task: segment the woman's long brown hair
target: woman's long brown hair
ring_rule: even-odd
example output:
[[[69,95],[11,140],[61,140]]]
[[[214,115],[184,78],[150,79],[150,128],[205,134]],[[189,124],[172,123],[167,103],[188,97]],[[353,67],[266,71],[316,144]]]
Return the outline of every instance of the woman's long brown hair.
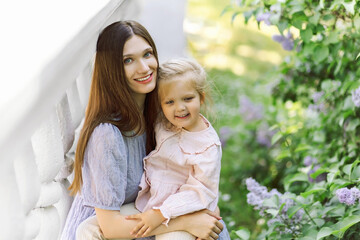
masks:
[[[152,92],[147,94],[144,107],[144,112],[142,113],[132,96],[126,78],[123,62],[123,48],[126,41],[134,35],[140,36],[146,40],[153,49],[153,53],[159,65],[156,47],[150,35],[144,27],[135,21],[120,21],[107,26],[100,34],[97,41],[95,61],[89,99],[85,115],[85,120],[83,128],[82,128],[76,150],[74,168],[74,179],[69,189],[72,195],[80,191],[83,182],[82,177],[82,169],[86,147],[93,130],[101,123],[112,123],[123,133],[135,130],[134,137],[146,131],[146,152],[149,153],[155,146],[154,126],[159,109],[157,93],[157,86]]]

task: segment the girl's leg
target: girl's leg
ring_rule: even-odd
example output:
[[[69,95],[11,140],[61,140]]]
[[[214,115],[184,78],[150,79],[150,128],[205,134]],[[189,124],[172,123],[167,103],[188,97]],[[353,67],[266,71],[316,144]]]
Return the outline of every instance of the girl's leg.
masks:
[[[157,235],[155,237],[156,240],[195,240],[196,238],[196,237],[189,233],[185,231],[174,231],[176,232],[171,232],[163,234]]]
[[[78,227],[76,231],[76,240],[87,240],[91,239],[98,240],[106,240],[103,236],[99,225],[97,219],[96,215],[91,217],[90,217],[81,223]],[[136,214],[140,212],[135,208],[134,203],[130,203],[122,206],[120,210],[122,214],[127,215]],[[125,240],[127,239],[123,239],[121,240]]]

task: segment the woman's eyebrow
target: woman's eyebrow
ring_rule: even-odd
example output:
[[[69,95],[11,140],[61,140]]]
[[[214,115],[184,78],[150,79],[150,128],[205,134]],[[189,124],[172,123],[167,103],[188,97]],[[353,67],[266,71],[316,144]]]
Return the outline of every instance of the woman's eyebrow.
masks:
[[[144,53],[149,51],[153,51],[152,47],[150,47],[145,49],[141,52]],[[129,57],[137,54],[130,53],[128,54],[123,55],[123,57]]]

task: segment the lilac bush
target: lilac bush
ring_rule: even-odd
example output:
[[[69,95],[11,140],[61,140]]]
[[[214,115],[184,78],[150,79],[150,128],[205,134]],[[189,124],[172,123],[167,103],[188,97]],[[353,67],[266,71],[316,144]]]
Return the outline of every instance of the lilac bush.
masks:
[[[255,158],[250,160],[259,163],[250,173],[253,177],[276,187],[279,191],[270,191],[254,180],[247,180],[249,192],[247,198],[249,205],[253,206],[268,223],[274,223],[276,227],[255,225],[252,230],[256,231],[261,227],[261,232],[254,233],[256,239],[358,239],[360,230],[359,190],[360,182],[360,60],[360,1],[351,0],[341,1],[327,1],[239,0],[234,8],[235,14],[243,13],[245,23],[255,18],[260,26],[260,21],[276,26],[278,33],[271,38],[281,44],[284,49],[291,51],[277,70],[268,75],[276,82],[271,90],[272,101],[266,104],[261,117],[257,117],[255,105],[244,98],[240,100],[241,111],[243,118],[251,116],[252,126],[267,121],[272,128],[279,130],[272,138],[273,145],[269,149],[269,155],[274,159],[263,164],[262,159]],[[296,103],[304,112],[304,118],[297,122],[288,115],[294,115]],[[258,173],[256,167],[261,168],[266,164],[270,166],[268,174]],[[290,106],[287,116],[282,109],[284,105]],[[301,215],[301,219],[297,222],[297,214]],[[260,150],[253,148],[254,153]],[[245,146],[259,146],[249,144]]]
[[[301,209],[296,212],[294,216],[290,217],[287,213],[289,209],[295,205],[295,201],[286,194],[281,194],[277,189],[273,189],[269,192],[266,187],[260,185],[257,181],[252,178],[246,178],[246,185],[249,192],[247,195],[247,202],[254,207],[255,210],[259,210],[259,214],[262,216],[272,217],[267,223],[269,227],[276,223],[278,224],[277,230],[281,234],[291,234],[295,236],[299,235],[302,223],[301,222],[303,218],[304,211]],[[279,201],[278,205],[267,205],[265,201],[270,199],[274,196],[278,197]],[[275,215],[269,214],[269,210],[273,210],[280,211]]]

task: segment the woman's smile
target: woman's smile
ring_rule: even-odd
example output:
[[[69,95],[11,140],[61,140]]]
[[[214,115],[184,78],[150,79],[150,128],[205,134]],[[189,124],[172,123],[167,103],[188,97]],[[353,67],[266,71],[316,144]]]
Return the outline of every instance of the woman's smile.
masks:
[[[140,82],[138,83],[142,83],[144,84],[152,81],[153,77],[153,73],[150,74],[144,77],[135,79],[135,81]]]

